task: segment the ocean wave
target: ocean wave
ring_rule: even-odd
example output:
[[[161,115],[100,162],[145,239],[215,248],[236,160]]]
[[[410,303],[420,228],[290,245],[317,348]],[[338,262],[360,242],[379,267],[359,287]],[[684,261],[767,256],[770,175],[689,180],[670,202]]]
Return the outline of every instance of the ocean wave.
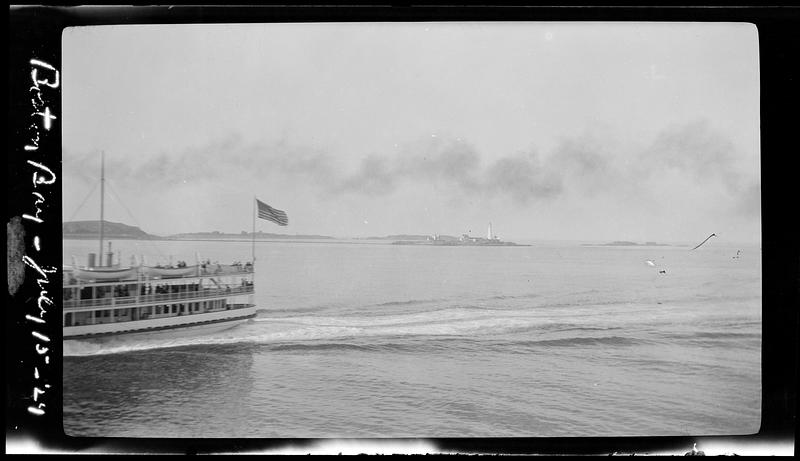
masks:
[[[510,346],[516,346],[536,348],[541,347],[558,347],[589,346],[627,346],[641,344],[647,342],[643,340],[628,337],[616,336],[588,337],[577,337],[538,340],[518,341],[507,343]]]
[[[701,332],[690,335],[691,338],[702,339],[743,339],[747,338],[760,339],[762,335],[759,333],[733,332]]]
[[[526,293],[528,294],[512,295],[498,295],[492,296],[485,298],[481,298],[487,300],[507,300],[520,299],[532,299],[541,297],[542,295],[538,293]]]
[[[672,340],[683,340],[703,342],[712,342],[730,340],[760,340],[763,335],[759,332],[745,332],[723,331],[711,331],[689,332],[684,331],[675,333],[660,333],[659,336]]]
[[[454,350],[469,352],[473,351],[516,352],[520,349],[532,349],[546,347],[624,346],[640,344],[646,341],[620,336],[586,337],[575,337],[552,339],[512,341],[487,339],[483,340],[459,336],[437,337],[426,336],[416,338],[410,342],[407,338],[402,338],[398,341],[354,342],[358,339],[353,337],[351,342],[334,341],[306,342],[292,342],[261,345],[272,351],[296,352],[358,351],[371,353],[382,352],[398,352],[421,353]]]
[[[267,345],[268,349],[274,351],[295,351],[300,352],[323,351],[364,351],[371,352],[381,349],[375,345],[363,345],[348,343],[330,342],[328,343],[311,344],[307,343],[293,343],[275,344]]]
[[[345,351],[368,352],[372,353],[399,352],[408,352],[412,353],[429,352],[436,350],[444,350],[452,348],[456,341],[451,341],[450,344],[444,341],[433,339],[428,341],[394,342],[375,342],[361,343],[336,341],[324,342],[316,342],[312,343],[306,342],[264,344],[260,345],[267,350],[271,351],[290,352],[314,352]]]
[[[375,304],[372,306],[379,307],[402,306],[423,304],[439,302],[447,301],[444,299],[426,299],[422,300],[414,299],[410,299],[408,300],[401,300],[389,301],[381,303]]]

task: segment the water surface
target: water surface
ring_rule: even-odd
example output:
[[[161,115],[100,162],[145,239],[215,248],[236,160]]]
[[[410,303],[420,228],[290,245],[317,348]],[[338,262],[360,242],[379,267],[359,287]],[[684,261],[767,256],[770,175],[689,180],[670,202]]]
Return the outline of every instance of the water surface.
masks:
[[[761,398],[761,254],[759,248],[707,245],[694,252],[684,247],[592,247],[563,243],[541,243],[528,247],[433,247],[389,245],[384,242],[258,242],[255,301],[261,310],[253,322],[202,337],[66,342],[64,370],[64,429],[73,436],[164,437],[514,437],[751,434],[759,430]],[[201,258],[229,262],[250,259],[251,242],[152,242],[115,240],[125,262],[132,254],[194,261],[197,250]],[[96,250],[96,241],[65,240],[65,260]]]

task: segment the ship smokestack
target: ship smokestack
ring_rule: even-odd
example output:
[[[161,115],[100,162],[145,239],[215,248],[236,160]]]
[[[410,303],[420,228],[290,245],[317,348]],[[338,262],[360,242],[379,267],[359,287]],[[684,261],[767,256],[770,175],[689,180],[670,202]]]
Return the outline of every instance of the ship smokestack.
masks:
[[[489,222],[488,227],[487,235],[487,239],[491,240],[492,238],[492,226],[491,222]]]
[[[88,267],[90,268],[94,268],[96,263],[96,254],[94,253],[89,253],[88,256]]]

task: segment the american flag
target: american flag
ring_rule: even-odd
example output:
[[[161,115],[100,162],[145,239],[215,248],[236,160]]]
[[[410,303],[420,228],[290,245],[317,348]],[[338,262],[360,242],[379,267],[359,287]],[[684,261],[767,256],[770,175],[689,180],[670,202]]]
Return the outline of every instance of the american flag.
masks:
[[[286,226],[288,223],[288,218],[285,212],[271,207],[257,199],[256,198],[258,209],[258,217],[262,219],[269,220],[274,222],[281,226]]]

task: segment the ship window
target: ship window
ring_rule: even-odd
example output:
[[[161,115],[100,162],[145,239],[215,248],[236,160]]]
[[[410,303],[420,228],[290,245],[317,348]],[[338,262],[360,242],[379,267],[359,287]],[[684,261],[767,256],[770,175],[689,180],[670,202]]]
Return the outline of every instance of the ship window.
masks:
[[[104,317],[108,317],[110,316],[110,312],[109,310],[105,310],[104,309],[102,317],[103,316]]]
[[[65,317],[65,326],[71,326],[72,324],[72,313],[67,313]]]

